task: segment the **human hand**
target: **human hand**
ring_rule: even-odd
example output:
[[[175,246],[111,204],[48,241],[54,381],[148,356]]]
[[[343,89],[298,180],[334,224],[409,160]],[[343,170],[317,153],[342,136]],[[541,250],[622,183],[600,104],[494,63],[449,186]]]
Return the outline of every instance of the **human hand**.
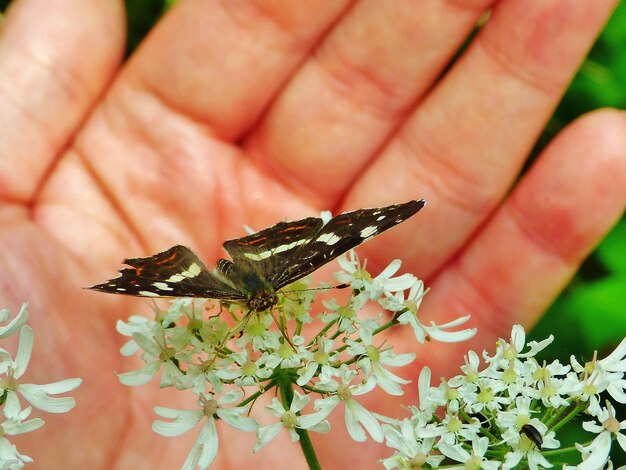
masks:
[[[622,212],[626,196],[626,122],[621,112],[600,111],[580,119],[558,136],[508,194],[535,140],[615,2],[500,2],[482,31],[441,80],[437,79],[490,1],[460,8],[445,2],[401,3],[294,2],[273,4],[187,1],[174,7],[126,64],[120,66],[124,37],[122,3],[21,0],[3,23],[0,62],[5,77],[0,125],[3,131],[0,183],[2,230],[0,237],[0,305],[15,308],[28,299],[37,343],[30,379],[36,383],[77,376],[86,380],[75,395],[79,406],[65,416],[46,416],[45,438],[35,433],[15,442],[43,468],[177,468],[194,437],[165,440],[150,431],[154,404],[174,405],[178,397],[165,396],[151,385],[128,390],[110,372],[130,369],[116,351],[122,342],[113,324],[142,308],[141,301],[83,291],[82,287],[112,277],[122,257],[148,255],[180,242],[192,247],[209,263],[220,255],[223,239],[240,236],[242,223],[261,229],[279,220],[315,215],[322,209],[343,210],[425,198],[429,205],[416,217],[358,249],[374,268],[400,256],[404,269],[426,279],[431,289],[419,313],[439,321],[469,313],[480,333],[471,344],[419,349],[418,360],[445,374],[464,349],[488,346],[514,323],[532,324],[571,276],[576,267]],[[304,468],[296,445],[250,454],[252,437],[221,428],[218,468],[241,468],[245,465]],[[334,424],[332,436],[316,440],[324,464],[331,468],[373,468],[384,447],[341,443],[343,426]],[[413,337],[393,336],[399,351],[415,349]],[[395,402],[378,400],[382,412],[397,408]]]

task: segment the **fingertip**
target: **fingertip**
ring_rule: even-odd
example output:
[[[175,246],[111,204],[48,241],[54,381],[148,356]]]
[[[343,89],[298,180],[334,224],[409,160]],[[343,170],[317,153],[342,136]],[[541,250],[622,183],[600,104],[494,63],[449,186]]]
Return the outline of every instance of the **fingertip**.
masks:
[[[570,185],[574,198],[583,198],[619,215],[626,204],[626,112],[611,108],[603,108],[582,116],[566,127],[546,150],[545,161],[547,171],[558,165],[565,177],[561,184]]]
[[[564,129],[541,154],[512,196],[508,207],[519,221],[523,221],[527,233],[534,233],[548,243],[562,257],[576,263],[586,256],[620,217],[626,206],[626,113],[613,109],[601,109],[582,116]]]
[[[622,182],[626,182],[626,112],[615,108],[602,108],[591,112],[579,118],[571,124],[567,131],[580,133],[580,138],[584,138],[583,143],[591,143],[585,148],[606,161],[607,165],[613,165],[614,176],[624,178]],[[626,193],[626,184],[621,187]]]

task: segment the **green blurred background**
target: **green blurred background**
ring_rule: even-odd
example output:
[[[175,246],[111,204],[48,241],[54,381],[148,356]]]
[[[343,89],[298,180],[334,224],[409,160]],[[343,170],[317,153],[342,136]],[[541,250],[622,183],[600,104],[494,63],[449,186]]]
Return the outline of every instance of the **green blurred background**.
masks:
[[[567,362],[570,355],[575,355],[581,362],[591,358],[594,350],[598,350],[600,356],[612,350],[626,334],[626,219],[622,219],[599,246],[587,259],[565,290],[550,308],[531,334],[531,339],[542,339],[553,333],[556,338],[554,345],[549,351],[549,356]],[[532,155],[537,154],[562,128],[582,114],[601,107],[612,107],[626,109],[626,3],[621,2],[579,71],[536,145]],[[174,0],[127,0],[129,31],[127,50],[129,55]],[[575,439],[574,431],[565,430],[557,436],[563,440]],[[619,465],[626,463],[621,452],[614,452],[614,463]],[[626,408],[616,410],[621,421],[626,415]],[[8,1],[0,0],[0,10],[5,11]]]

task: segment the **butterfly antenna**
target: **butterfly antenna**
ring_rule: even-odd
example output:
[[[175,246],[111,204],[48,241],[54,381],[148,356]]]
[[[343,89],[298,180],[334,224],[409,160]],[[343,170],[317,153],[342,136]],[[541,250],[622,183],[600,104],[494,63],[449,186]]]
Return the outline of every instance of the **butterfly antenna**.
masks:
[[[346,288],[351,287],[351,283],[343,283],[334,286],[322,287],[309,288],[305,289],[289,290],[281,290],[280,292],[284,294],[289,293],[307,292],[312,291],[324,291],[334,289],[342,289]]]

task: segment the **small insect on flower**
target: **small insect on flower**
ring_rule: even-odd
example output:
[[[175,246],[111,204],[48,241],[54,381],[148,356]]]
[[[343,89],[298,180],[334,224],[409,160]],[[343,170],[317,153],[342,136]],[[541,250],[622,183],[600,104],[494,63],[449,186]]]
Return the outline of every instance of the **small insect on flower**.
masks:
[[[543,437],[539,431],[533,426],[529,424],[524,424],[520,430],[520,433],[524,435],[540,449],[541,449],[543,442]]]
[[[411,217],[424,207],[425,200],[414,200],[404,203],[378,208],[362,209],[338,215],[325,223],[322,218],[311,217],[291,222],[282,222],[249,236],[224,242],[223,246],[233,260],[219,259],[214,270],[209,270],[189,248],[178,245],[150,257],[125,259],[124,263],[131,267],[121,270],[118,278],[90,287],[94,290],[116,294],[149,297],[190,297],[216,299],[223,302],[245,303],[250,312],[261,312],[273,308],[278,301],[277,290],[302,278],[351,249]]]

